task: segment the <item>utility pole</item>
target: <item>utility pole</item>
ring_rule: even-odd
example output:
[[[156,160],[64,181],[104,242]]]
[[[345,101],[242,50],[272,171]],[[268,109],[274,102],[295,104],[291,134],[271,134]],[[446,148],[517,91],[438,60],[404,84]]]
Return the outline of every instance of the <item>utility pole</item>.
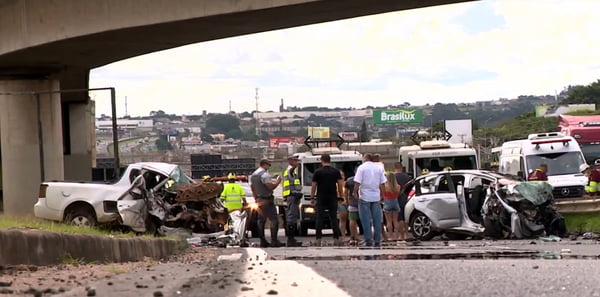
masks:
[[[232,111],[232,103],[230,98],[229,100],[229,113],[233,112]]]
[[[261,138],[260,128],[259,109],[259,87],[255,88],[255,93],[256,111],[256,135],[258,136],[257,147],[259,146],[258,144]]]
[[[128,109],[127,96],[125,96],[125,116],[128,116]]]

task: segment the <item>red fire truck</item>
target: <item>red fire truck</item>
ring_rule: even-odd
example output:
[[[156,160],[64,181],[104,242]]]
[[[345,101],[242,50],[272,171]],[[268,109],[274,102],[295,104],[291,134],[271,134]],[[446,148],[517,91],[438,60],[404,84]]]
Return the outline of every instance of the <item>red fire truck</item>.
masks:
[[[570,116],[572,115],[560,115],[558,121],[559,131],[576,139],[580,146],[586,160],[587,164],[593,164],[595,159],[600,159],[600,115]]]

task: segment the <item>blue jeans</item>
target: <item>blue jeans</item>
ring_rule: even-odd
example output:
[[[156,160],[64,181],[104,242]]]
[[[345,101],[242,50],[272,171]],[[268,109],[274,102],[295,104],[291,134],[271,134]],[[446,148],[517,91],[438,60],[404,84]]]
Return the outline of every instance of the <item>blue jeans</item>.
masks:
[[[373,244],[373,238],[372,234],[371,227],[372,226],[374,230],[374,239],[375,245],[380,245],[382,236],[382,219],[383,221],[381,204],[379,201],[375,202],[368,202],[363,200],[359,200],[359,215],[363,229],[365,242],[369,245]]]

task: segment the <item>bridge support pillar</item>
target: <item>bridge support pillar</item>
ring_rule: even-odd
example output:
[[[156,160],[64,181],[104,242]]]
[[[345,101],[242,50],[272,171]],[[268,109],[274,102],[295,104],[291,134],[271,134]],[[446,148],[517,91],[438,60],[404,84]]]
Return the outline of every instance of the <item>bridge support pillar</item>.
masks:
[[[28,94],[19,96],[17,92],[40,92],[60,89],[58,80],[0,80],[0,147],[2,163],[2,175],[4,214],[11,216],[31,215],[38,196],[39,185],[42,180],[42,170],[45,180],[63,180],[64,174],[61,105],[60,94],[39,94],[39,118],[36,96]],[[42,132],[41,147],[38,131],[38,118],[41,122]]]

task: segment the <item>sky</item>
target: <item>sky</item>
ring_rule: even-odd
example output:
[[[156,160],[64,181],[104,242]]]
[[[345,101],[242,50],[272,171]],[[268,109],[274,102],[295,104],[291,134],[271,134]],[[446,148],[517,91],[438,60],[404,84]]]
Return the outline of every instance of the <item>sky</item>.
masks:
[[[204,109],[210,112],[228,112],[230,101],[234,112],[256,110],[255,89],[259,88],[259,111],[277,111],[282,98],[286,106],[356,107],[396,105],[406,102],[416,105],[515,98],[520,95],[541,95],[554,94],[569,85],[587,84],[600,79],[600,19],[596,16],[600,8],[600,0],[485,0],[480,1],[401,11],[204,42],[136,57],[93,69],[90,76],[90,87],[115,86],[118,98],[118,116],[125,115],[125,96],[129,116],[148,115],[153,109],[178,114],[201,114]],[[108,94],[92,93],[91,97],[96,101],[96,114],[110,114]]]

